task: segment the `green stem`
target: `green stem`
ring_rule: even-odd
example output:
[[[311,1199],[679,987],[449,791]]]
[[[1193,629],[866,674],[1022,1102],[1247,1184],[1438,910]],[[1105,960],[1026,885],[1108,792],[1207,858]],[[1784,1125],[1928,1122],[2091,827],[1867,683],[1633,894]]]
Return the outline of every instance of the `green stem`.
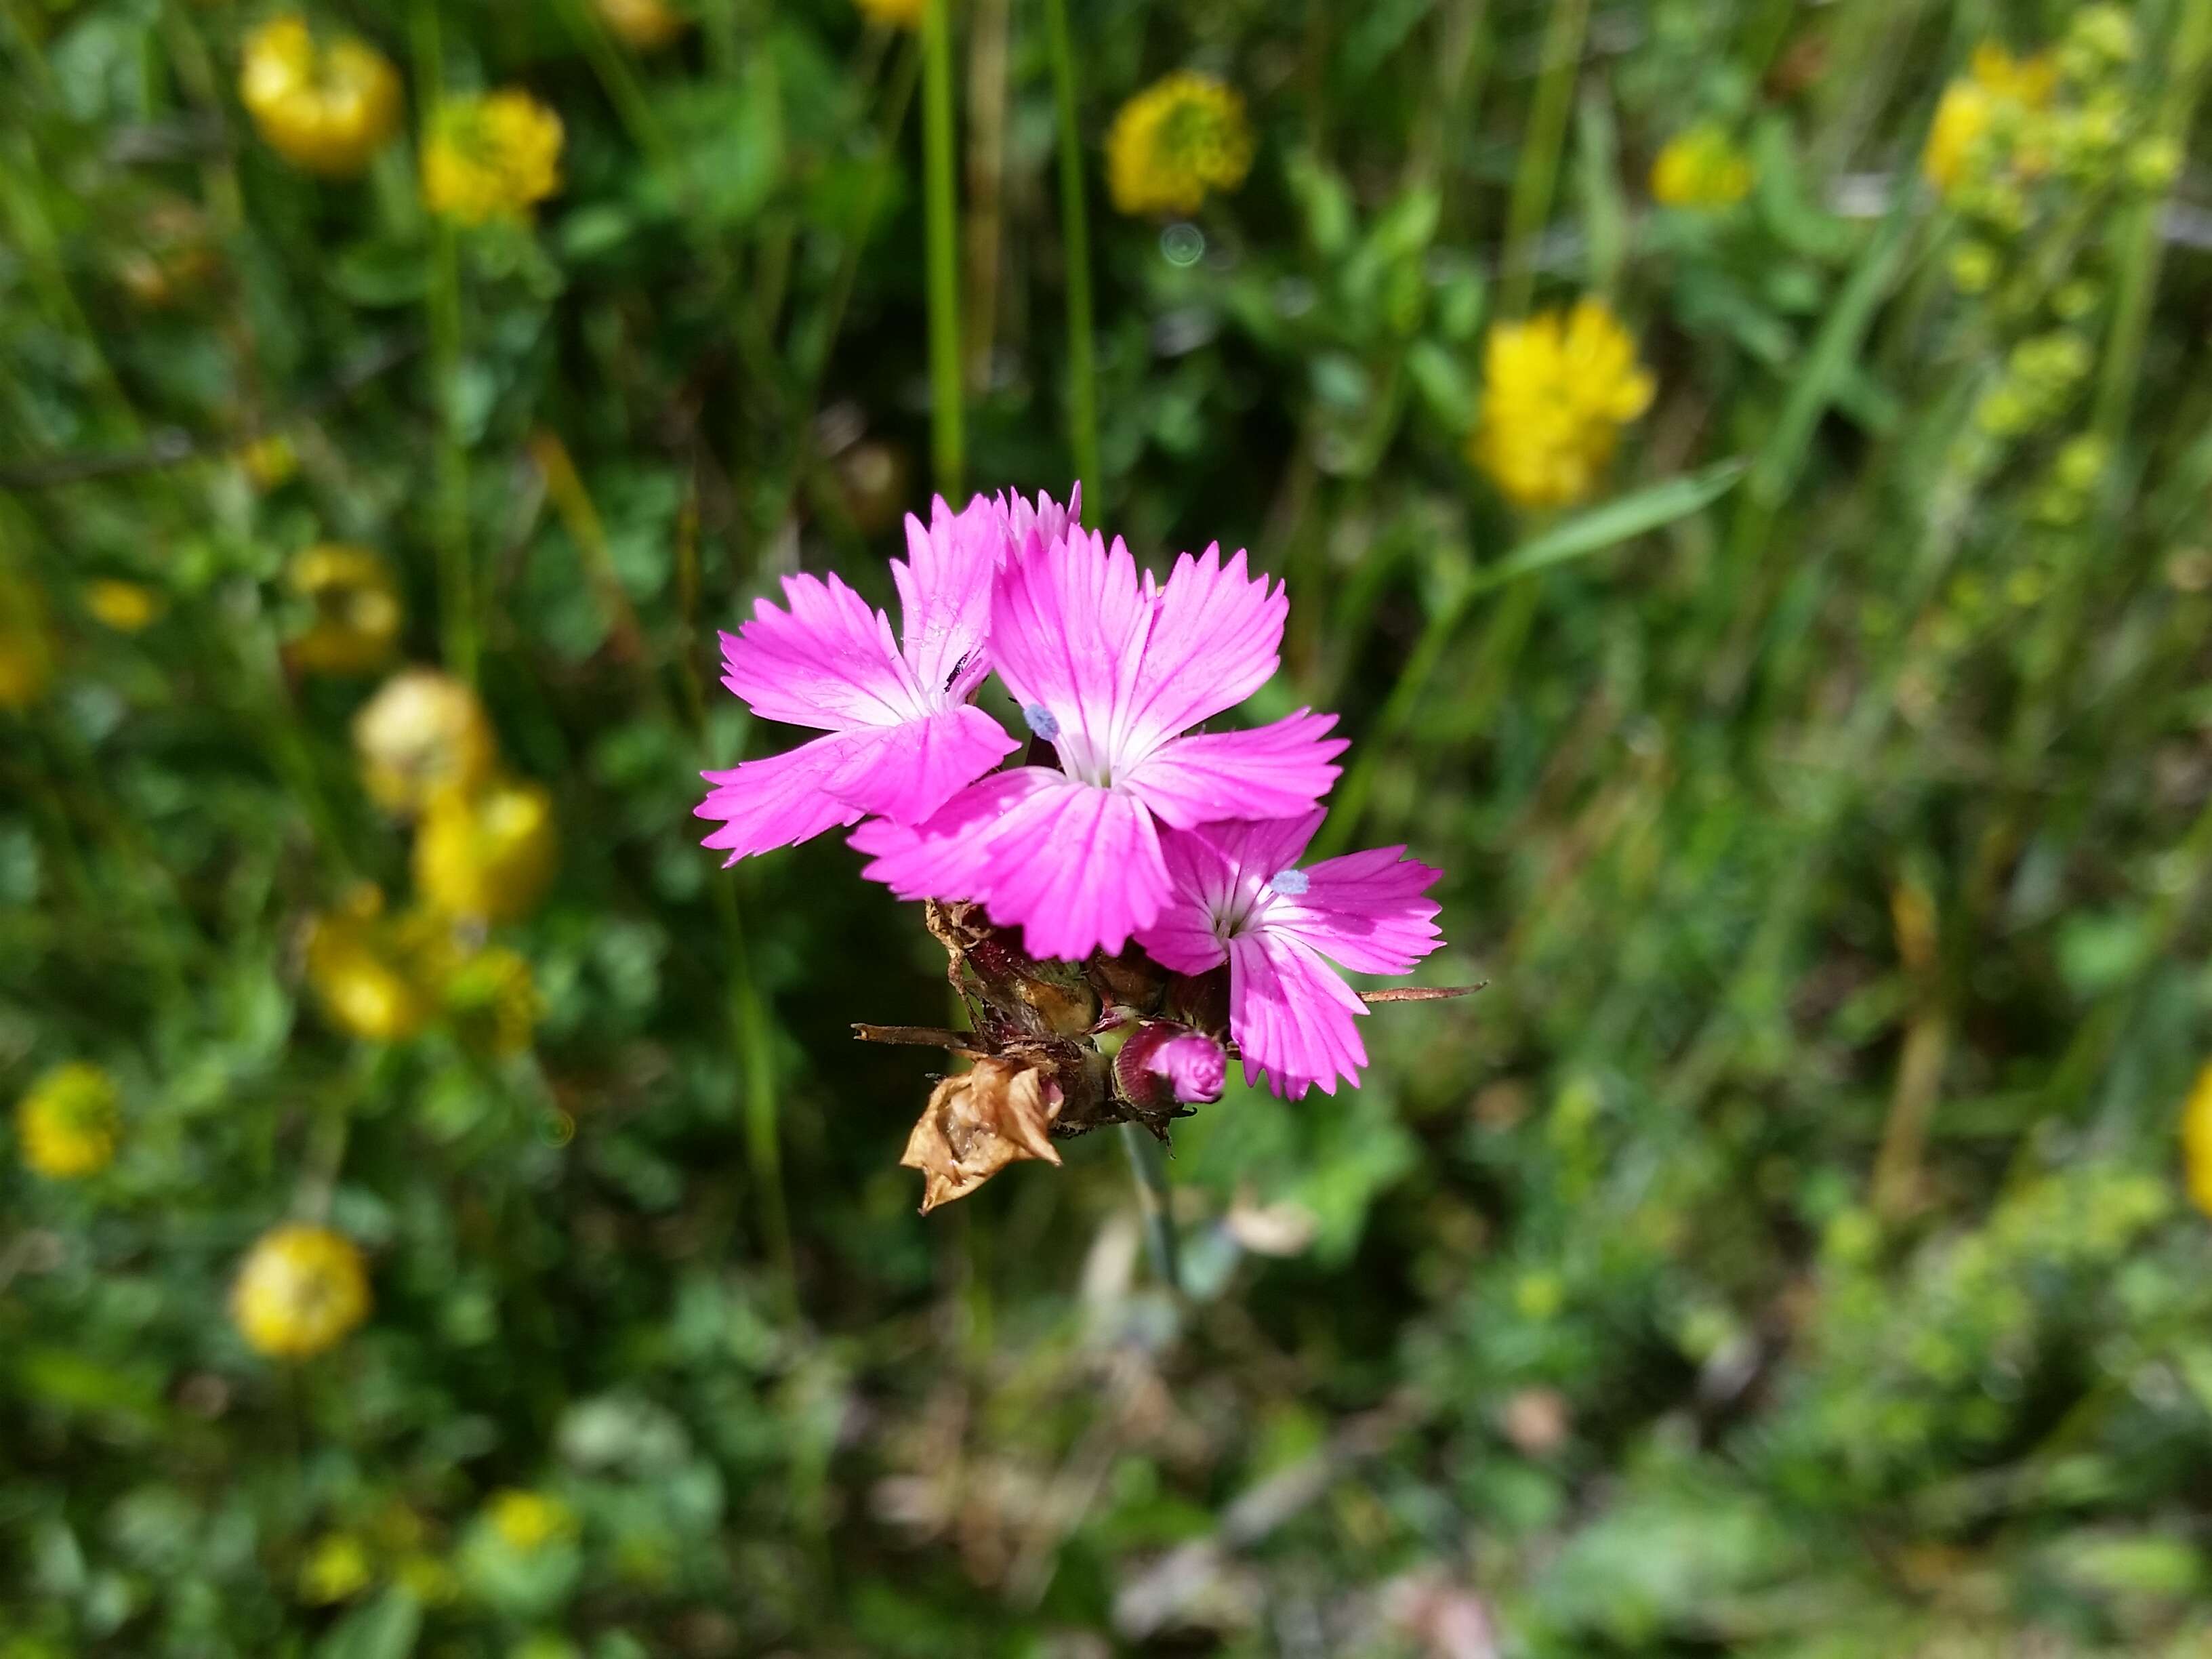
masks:
[[[1148,1252],[1157,1277],[1174,1293],[1182,1293],[1178,1243],[1171,1210],[1164,1149],[1157,1139],[1136,1123],[1125,1121],[1120,1127],[1125,1149],[1128,1156],[1146,1232]]]
[[[432,269],[426,301],[430,339],[430,366],[437,428],[435,496],[432,508],[439,581],[443,654],[447,671],[472,684],[476,679],[478,642],[468,533],[468,468],[458,423],[462,319],[456,232],[449,221],[439,216],[432,225]],[[434,131],[441,100],[443,53],[438,12],[434,0],[417,0],[412,14],[412,46],[424,133]]]
[[[1097,448],[1097,416],[1086,190],[1078,108],[1076,77],[1066,0],[1045,0],[1057,119],[1063,244],[1066,269],[1069,415],[1072,446],[1078,477],[1090,493],[1094,523],[1104,489]]]
[[[939,490],[950,498],[961,495],[964,469],[963,391],[960,345],[959,286],[951,33],[947,0],[927,0],[922,28],[924,179],[933,471]]]
[[[787,1315],[797,1312],[796,1271],[781,1165],[780,1139],[780,1103],[769,1012],[752,974],[748,939],[732,878],[726,878],[713,884],[729,968],[732,1033],[743,1067],[747,1152],[766,1245],[778,1276],[780,1293]]]
[[[1505,249],[1501,263],[1505,282],[1500,315],[1512,319],[1526,313],[1534,284],[1534,244],[1550,210],[1584,41],[1590,0],[1553,0],[1544,39],[1542,64],[1510,199]]]

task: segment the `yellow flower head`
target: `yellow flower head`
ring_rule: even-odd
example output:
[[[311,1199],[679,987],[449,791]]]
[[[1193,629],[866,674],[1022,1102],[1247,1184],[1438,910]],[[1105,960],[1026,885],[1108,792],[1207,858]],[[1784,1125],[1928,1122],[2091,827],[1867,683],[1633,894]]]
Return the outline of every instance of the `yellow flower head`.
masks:
[[[1516,506],[1532,508],[1560,507],[1591,495],[1613,453],[1620,428],[1645,412],[1655,394],[1654,380],[1637,362],[1635,341],[1602,301],[1585,297],[1570,310],[1541,313],[1522,322],[1497,324],[1491,331],[1486,345],[1484,390],[1480,416],[1469,441],[1470,458]]]
[[[254,441],[239,452],[239,461],[256,490],[264,493],[274,489],[290,479],[298,470],[298,455],[291,441],[282,433],[273,433]]]
[[[447,975],[443,987],[445,1011],[463,1042],[477,1051],[503,1058],[526,1051],[544,1008],[529,963],[517,952],[501,945],[487,945],[461,960]]]
[[[142,631],[159,617],[164,607],[160,592],[146,585],[113,579],[100,579],[86,584],[81,594],[86,611],[102,624],[120,633],[133,634]]]
[[[611,30],[637,51],[652,51],[672,43],[690,26],[690,18],[663,0],[595,0],[597,11]]]
[[[1115,117],[1106,141],[1109,191],[1116,210],[1128,215],[1187,215],[1197,211],[1208,191],[1231,191],[1242,184],[1254,160],[1255,141],[1242,96],[1217,78],[1191,71],[1177,71],[1164,77],[1125,103]]]
[[[510,1547],[520,1553],[532,1553],[551,1544],[574,1538],[579,1527],[573,1511],[559,1499],[541,1492],[507,1488],[495,1493],[486,1504],[485,1516],[493,1531]]]
[[[337,177],[357,175],[398,129],[403,93],[396,70],[382,54],[358,40],[344,36],[318,45],[303,17],[287,13],[256,28],[245,40],[240,82],[240,96],[262,138],[289,162],[312,172]]]
[[[2186,1185],[2191,1200],[2207,1217],[2212,1217],[2212,1063],[2208,1063],[2200,1072],[2185,1104],[2181,1126]]]
[[[422,816],[415,844],[413,866],[417,895],[430,908],[456,917],[498,923],[520,920],[534,907],[551,879],[557,855],[551,796],[542,786],[525,781],[501,779],[473,790],[445,790],[431,801]]]
[[[1923,156],[1923,173],[1946,195],[1964,179],[1975,148],[2001,118],[2042,109],[2050,103],[2057,84],[2057,64],[2048,53],[2016,60],[1999,46],[1984,42],[1972,56],[1969,76],[1948,83],[1938,105]]]
[[[284,647],[287,661],[300,672],[331,675],[359,675],[374,671],[390,659],[398,641],[404,612],[396,581],[388,565],[374,552],[357,547],[322,543],[295,554],[284,570],[287,587],[312,607],[312,621]]]
[[[534,204],[551,196],[561,187],[559,161],[564,132],[558,115],[524,91],[506,88],[483,94],[453,97],[441,104],[422,156],[422,185],[424,202],[431,210],[465,224],[479,224],[495,217],[520,217]]]
[[[306,977],[330,1024],[347,1035],[370,1041],[400,1042],[419,1034],[434,1017],[453,951],[448,928],[440,919],[421,913],[386,916],[378,889],[364,885],[334,911],[318,915],[310,922],[306,952]]]
[[[266,1232],[248,1252],[234,1287],[230,1307],[234,1320],[250,1346],[274,1358],[306,1358],[329,1350],[365,1321],[370,1310],[370,1292],[363,1261],[356,1246],[343,1236],[320,1226],[288,1223]]]
[[[22,711],[39,702],[51,682],[54,670],[54,648],[44,605],[37,589],[0,571],[0,710]]]
[[[1667,206],[1696,209],[1717,209],[1734,205],[1748,196],[1754,179],[1749,160],[1721,128],[1705,124],[1678,134],[1662,148],[1653,166],[1650,183],[1654,199]]]
[[[55,1180],[76,1179],[98,1173],[112,1162],[121,1130],[118,1087],[106,1072],[94,1065],[76,1061],[58,1066],[41,1075],[17,1103],[15,1121],[23,1162],[39,1175]]]
[[[310,1606],[325,1606],[343,1602],[359,1594],[373,1582],[374,1571],[368,1548],[361,1538],[350,1533],[332,1533],[319,1539],[301,1564],[296,1585],[299,1600]]]
[[[356,715],[352,732],[367,790],[379,804],[395,812],[413,813],[444,791],[472,789],[489,778],[495,761],[495,744],[489,723],[475,693],[465,684],[437,671],[414,667],[392,677]]]
[[[927,0],[854,0],[859,9],[874,23],[891,27],[919,28],[923,20]]]

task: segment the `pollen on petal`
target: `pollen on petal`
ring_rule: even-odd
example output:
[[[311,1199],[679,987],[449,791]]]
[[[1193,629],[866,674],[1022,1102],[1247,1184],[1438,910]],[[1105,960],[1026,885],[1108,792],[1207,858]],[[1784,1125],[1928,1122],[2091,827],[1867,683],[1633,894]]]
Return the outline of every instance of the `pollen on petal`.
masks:
[[[1060,721],[1045,706],[1038,702],[1024,704],[1021,713],[1030,731],[1036,736],[1048,741],[1056,739],[1060,732]]]
[[[1269,885],[1274,892],[1288,896],[1304,896],[1310,890],[1310,879],[1307,872],[1294,867],[1279,870],[1270,878]]]

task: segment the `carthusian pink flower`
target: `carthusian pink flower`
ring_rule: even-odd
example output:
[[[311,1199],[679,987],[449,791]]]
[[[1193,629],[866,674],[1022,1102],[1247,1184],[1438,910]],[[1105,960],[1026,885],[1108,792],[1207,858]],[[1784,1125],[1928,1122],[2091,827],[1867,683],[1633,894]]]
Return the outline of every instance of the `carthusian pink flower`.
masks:
[[[1287,606],[1282,586],[1247,574],[1242,551],[1224,563],[1218,547],[1180,557],[1164,585],[1139,572],[1125,545],[1072,526],[1049,542],[1039,531],[998,573],[992,603],[989,653],[1032,733],[1053,744],[1061,767],[1024,766],[992,775],[958,792],[927,823],[868,823],[852,840],[875,860],[866,871],[905,897],[975,900],[1000,927],[1021,927],[1030,954],[1079,961],[1096,948],[1115,952],[1158,917],[1172,890],[1159,828],[1184,829],[1221,819],[1274,819],[1307,812],[1333,783],[1344,741],[1327,737],[1335,719],[1302,710],[1257,730],[1182,735],[1254,693],[1276,670]]]
[[[1329,963],[1356,972],[1401,975],[1440,944],[1437,902],[1423,896],[1442,872],[1403,857],[1403,847],[1363,851],[1297,867],[1324,814],[1318,811],[1273,822],[1224,822],[1161,837],[1174,894],[1155,921],[1138,931],[1139,942],[1155,960],[1178,973],[1200,974],[1228,962],[1231,1036],[1245,1062],[1247,1077],[1294,1099],[1315,1085],[1333,1095],[1338,1079],[1356,1085],[1367,1057],[1354,1023],[1366,1006]]]
[[[1016,748],[1018,741],[969,700],[991,668],[987,646],[994,574],[1020,539],[1042,533],[1061,536],[1079,510],[1079,495],[1063,509],[1042,495],[1036,504],[977,497],[958,514],[937,498],[928,526],[907,517],[908,559],[890,563],[902,605],[902,630],[895,641],[889,619],[836,577],[787,576],[784,610],[763,598],[736,635],[724,633],[725,684],[763,719],[822,730],[829,734],[782,754],[702,775],[714,787],[696,814],[723,823],[703,844],[728,853],[726,862],[798,842],[873,812],[904,823],[921,820]]]

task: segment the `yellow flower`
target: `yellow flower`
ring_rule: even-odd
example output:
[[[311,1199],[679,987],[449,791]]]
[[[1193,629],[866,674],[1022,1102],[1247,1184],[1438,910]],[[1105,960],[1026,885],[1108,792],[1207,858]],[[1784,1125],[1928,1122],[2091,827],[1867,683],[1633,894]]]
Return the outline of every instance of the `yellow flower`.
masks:
[[[164,608],[163,598],[156,590],[143,584],[112,579],[103,579],[87,583],[82,592],[85,610],[107,628],[126,634],[137,634],[157,619]]]
[[[262,138],[291,163],[312,172],[337,177],[357,175],[398,129],[403,93],[397,72],[382,53],[355,38],[340,37],[319,46],[302,17],[287,13],[255,29],[245,41],[240,82],[240,96]]]
[[[563,130],[558,115],[524,91],[504,89],[484,94],[455,97],[442,103],[422,153],[422,188],[426,206],[463,224],[479,224],[495,217],[522,216],[531,205],[554,194],[560,187],[559,162]]]
[[[1637,362],[1634,340],[1601,301],[1585,297],[1567,312],[1553,311],[1492,327],[1486,346],[1484,395],[1480,419],[1469,441],[1470,458],[1516,506],[1534,508],[1559,507],[1592,494],[1613,453],[1620,427],[1645,412],[1655,393],[1654,380]]]
[[[462,959],[447,977],[443,988],[444,1009],[463,1042],[477,1051],[504,1057],[526,1051],[544,1008],[528,960],[505,946],[488,945]]]
[[[1754,178],[1748,159],[1720,127],[1708,125],[1693,127],[1674,137],[1662,149],[1650,173],[1650,187],[1654,198],[1666,206],[1712,210],[1729,206],[1743,200],[1750,192]]]
[[[1218,79],[1194,71],[1173,72],[1126,102],[1115,117],[1106,141],[1109,191],[1116,210],[1129,215],[1187,215],[1197,211],[1208,191],[1231,191],[1243,183],[1254,159],[1255,142],[1242,96]]]
[[[2186,1185],[2191,1201],[2209,1217],[2212,1217],[2212,1063],[2208,1063],[2200,1072],[2185,1104],[2181,1126]]]
[[[610,29],[637,51],[652,51],[672,42],[690,27],[690,18],[662,0],[594,0],[599,15]]]
[[[854,0],[855,4],[872,22],[888,27],[919,29],[923,20],[927,0]]]
[[[2057,64],[2048,53],[2016,60],[1995,43],[1984,43],[1973,52],[1968,76],[1950,82],[1940,100],[1923,156],[1923,172],[1939,191],[1948,194],[1963,178],[1974,148],[2002,114],[2039,110],[2049,104],[2057,84]]]
[[[274,489],[292,477],[297,470],[298,458],[291,441],[282,433],[274,433],[255,441],[239,452],[240,462],[255,489],[264,493]]]
[[[401,1557],[393,1568],[393,1581],[426,1607],[441,1607],[458,1599],[462,1587],[457,1572],[445,1562],[428,1553],[417,1553]]]
[[[578,1528],[574,1514],[559,1499],[540,1492],[508,1488],[495,1493],[486,1504],[486,1516],[494,1532],[514,1551],[529,1554],[550,1544],[573,1539]]]
[[[365,1321],[370,1310],[369,1288],[362,1255],[350,1239],[321,1226],[289,1223],[269,1231],[250,1249],[236,1280],[231,1301],[233,1318],[250,1346],[274,1358],[305,1358],[329,1350]]]
[[[360,1593],[373,1582],[374,1572],[368,1548],[360,1537],[346,1533],[334,1533],[319,1539],[300,1565],[296,1588],[299,1599],[307,1605],[325,1606],[344,1601]]]
[[[381,893],[373,886],[362,886],[337,909],[312,919],[306,949],[306,977],[331,1024],[347,1035],[370,1041],[400,1042],[421,1033],[434,1014],[453,951],[448,930],[440,919],[418,912],[390,918],[383,913]]]
[[[404,614],[398,590],[390,568],[374,553],[358,547],[322,543],[302,550],[290,560],[284,573],[287,587],[313,607],[313,619],[305,630],[285,645],[287,662],[301,672],[355,676],[372,672],[389,659],[398,642]]]
[[[525,781],[495,780],[476,790],[445,790],[431,801],[422,817],[415,845],[413,867],[417,895],[430,908],[457,917],[496,923],[517,921],[530,913],[552,878],[557,855],[551,796],[542,786]]]
[[[52,680],[54,669],[54,650],[43,603],[35,589],[0,572],[0,710],[25,711],[40,700]]]
[[[22,1159],[36,1173],[52,1180],[75,1179],[99,1173],[112,1162],[121,1130],[118,1087],[106,1071],[88,1063],[74,1062],[55,1066],[39,1078],[17,1103],[15,1119]]]
[[[411,668],[392,677],[356,714],[353,726],[355,745],[362,766],[364,787],[379,804],[396,812],[414,812],[444,791],[472,789],[490,777],[495,760],[495,741],[481,703],[468,685],[434,670]]]

